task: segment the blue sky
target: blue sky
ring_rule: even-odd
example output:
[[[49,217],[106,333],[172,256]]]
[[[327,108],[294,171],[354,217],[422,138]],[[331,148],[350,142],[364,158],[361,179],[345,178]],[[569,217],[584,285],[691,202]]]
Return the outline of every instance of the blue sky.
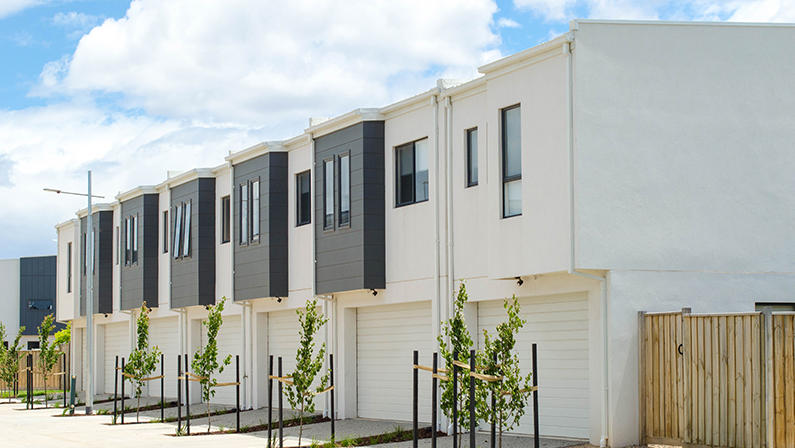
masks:
[[[568,21],[574,18],[767,21],[795,21],[795,6],[782,0],[699,0],[695,1],[567,0],[345,0],[341,2],[228,0],[221,2],[186,0],[1,0],[0,9],[0,188],[5,212],[0,217],[0,259],[56,253],[54,224],[71,218],[84,201],[41,192],[43,187],[84,190],[86,169],[94,170],[95,190],[112,200],[118,192],[164,180],[167,171],[219,165],[227,153],[262,141],[288,138],[300,133],[312,116],[338,116],[355,108],[382,106],[431,88],[438,78],[470,78],[478,76],[476,67],[541,43],[568,30]]]

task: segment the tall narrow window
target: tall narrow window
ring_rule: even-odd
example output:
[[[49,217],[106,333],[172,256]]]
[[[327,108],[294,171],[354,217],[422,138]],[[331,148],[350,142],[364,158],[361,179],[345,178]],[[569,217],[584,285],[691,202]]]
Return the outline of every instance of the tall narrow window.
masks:
[[[350,155],[345,155],[340,157],[339,158],[339,201],[340,207],[339,222],[339,226],[350,226],[350,209],[351,205],[350,194]]]
[[[191,242],[191,201],[184,203],[184,215],[183,236],[184,240],[182,246],[182,256],[186,257],[190,256]]]
[[[121,256],[121,242],[120,227],[118,226],[117,225],[115,229],[116,233],[116,265],[119,265]]]
[[[173,215],[175,224],[174,223],[173,243],[172,257],[176,259],[179,258],[180,254],[181,229],[182,219],[182,204],[179,204],[174,207],[174,211]]]
[[[87,242],[86,233],[81,233],[81,257],[82,275],[86,277],[87,271],[87,267],[88,263],[87,256]]]
[[[248,184],[243,182],[240,186],[240,244],[248,244],[248,222],[249,218],[248,199]]]
[[[306,171],[296,175],[296,225],[298,226],[307,224],[311,222],[311,187],[310,171]]]
[[[72,243],[68,241],[67,246],[67,293],[71,293],[72,289]]]
[[[324,229],[333,229],[334,225],[334,166],[333,159],[323,161],[324,171]]]
[[[467,187],[470,187],[478,185],[478,129],[474,128],[466,131],[467,168]]]
[[[231,237],[230,220],[230,196],[226,196],[221,199],[221,230],[222,244],[230,242]]]
[[[169,221],[168,210],[164,211],[163,212],[162,224],[163,248],[163,253],[168,253],[169,247]]]
[[[139,235],[138,226],[138,215],[134,215],[132,219],[132,236],[133,234],[132,243],[132,263],[137,265],[138,261],[138,233]]]
[[[98,261],[98,252],[99,254],[98,245],[98,241],[99,233],[93,228],[91,232],[92,236],[92,245],[91,249],[92,255],[92,270],[91,268],[92,275],[95,275],[96,273]]]
[[[429,196],[428,155],[428,139],[423,139],[418,141],[403,145],[396,148],[396,205],[400,206],[428,200]]]
[[[130,266],[132,262],[132,256],[131,252],[132,248],[132,233],[131,218],[124,218],[125,238],[125,249],[124,262],[125,266]]]
[[[260,195],[259,180],[255,180],[251,182],[251,242],[258,242],[260,233]]]
[[[521,110],[519,105],[502,110],[502,152],[503,174],[503,217],[522,215],[522,183],[521,160]]]

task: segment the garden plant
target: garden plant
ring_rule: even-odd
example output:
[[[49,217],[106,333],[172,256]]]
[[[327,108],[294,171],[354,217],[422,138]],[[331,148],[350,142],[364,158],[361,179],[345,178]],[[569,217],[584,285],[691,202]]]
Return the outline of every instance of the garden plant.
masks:
[[[152,310],[146,306],[146,302],[143,302],[136,322],[137,334],[137,340],[135,348],[130,354],[127,362],[124,367],[124,372],[133,384],[134,388],[135,396],[137,400],[136,421],[139,422],[140,408],[140,400],[147,377],[155,371],[161,352],[158,346],[149,347],[149,314]]]
[[[218,358],[217,335],[223,323],[222,314],[226,297],[223,297],[221,301],[215,305],[208,306],[208,319],[202,323],[207,327],[206,344],[194,353],[193,360],[191,364],[193,371],[198,377],[201,388],[202,399],[207,403],[208,433],[211,431],[211,423],[210,400],[215,394],[215,388],[218,383],[217,379],[212,377],[217,371],[220,375],[224,370],[224,368],[230,364],[232,355],[228,354],[219,364]]]

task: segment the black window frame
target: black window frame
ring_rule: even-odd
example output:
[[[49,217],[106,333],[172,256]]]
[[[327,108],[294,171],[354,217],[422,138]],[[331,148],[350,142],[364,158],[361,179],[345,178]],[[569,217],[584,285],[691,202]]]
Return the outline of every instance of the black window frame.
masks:
[[[138,226],[138,214],[131,215],[124,219],[125,234],[124,263],[125,267],[132,267],[138,265],[138,239],[139,235]]]
[[[338,206],[334,209],[338,209],[337,216],[337,228],[351,228],[351,165],[351,155],[349,150],[345,152],[337,155],[336,178],[335,186],[337,190],[336,194],[336,198]],[[343,208],[343,174],[347,175],[347,219],[344,221]],[[343,159],[347,159],[347,173],[343,173]]]
[[[72,271],[73,267],[72,254],[72,241],[68,242],[67,243],[67,293],[72,293],[72,275],[73,277]]]
[[[169,215],[169,210],[162,211],[162,226],[163,232],[162,230],[163,240],[163,253],[169,253],[169,230],[170,226]]]
[[[221,244],[225,244],[231,242],[231,197],[228,195],[221,198]]]
[[[295,182],[296,190],[296,213],[295,217],[296,221],[296,228],[311,223],[311,217],[312,213],[311,206],[311,169],[295,174],[296,184]],[[302,179],[307,178],[307,190],[304,194],[302,190]],[[304,206],[306,211],[305,216],[303,216]],[[305,198],[302,196],[306,194]]]
[[[183,229],[182,218],[182,204],[181,202],[174,205],[172,215],[173,219],[172,244],[172,258],[176,260],[180,258],[181,242],[182,241],[181,234]]]
[[[183,203],[183,215],[182,225],[183,227],[181,236],[183,240],[182,245],[181,258],[191,258],[192,247],[191,243],[192,237],[190,229],[191,229],[192,215],[192,201],[188,200]]]
[[[428,176],[428,192],[423,199],[417,201],[417,163],[418,159],[417,154],[417,143],[428,140],[428,136],[413,141],[394,147],[395,165],[395,208],[396,208],[429,201],[430,195],[430,187],[429,178],[430,168],[429,164],[425,174]],[[411,171],[410,192],[410,200],[403,200],[403,193],[401,171],[402,166],[400,152],[411,149]],[[424,156],[428,156],[428,150]]]
[[[519,213],[508,214],[506,208],[506,196],[505,191],[507,184],[518,180],[522,181],[521,158],[521,104],[519,103],[500,109],[500,115],[501,157],[501,162],[502,186],[501,190],[502,200],[502,218],[509,218],[523,215],[522,214],[521,206]],[[507,174],[508,168],[507,160],[508,156],[508,129],[506,117],[507,113],[517,109],[519,110],[519,174]]]
[[[466,163],[466,188],[477,186],[479,183],[479,165],[478,150],[479,146],[478,139],[479,135],[477,126],[469,129],[465,130]],[[472,144],[474,140],[474,148]]]
[[[188,259],[192,257],[192,243],[191,245],[192,234],[191,230],[192,224],[192,200],[187,200],[175,204],[172,208],[173,223],[171,245],[171,257],[176,260]]]
[[[82,275],[84,278],[87,274],[87,267],[88,263],[87,258],[87,231],[85,232],[81,232],[81,269]]]
[[[249,244],[249,208],[250,210],[249,201],[249,195],[248,180],[239,184],[239,188],[238,189],[240,198],[239,205],[239,221],[238,225],[239,227],[238,231],[239,235],[238,244],[241,246],[245,246]]]
[[[333,231],[335,228],[335,196],[334,192],[335,184],[334,176],[335,170],[335,162],[334,157],[330,157],[322,161],[323,179],[323,220],[322,222],[324,231]],[[326,165],[330,163],[331,165],[331,179],[328,178],[329,170]],[[328,199],[331,198],[331,211],[328,210]],[[329,187],[333,190],[330,192],[328,191]]]
[[[53,300],[51,299],[29,299],[28,302],[28,310],[41,311],[45,311],[52,310],[53,308]],[[48,303],[48,305],[46,308],[34,307],[34,304],[37,302]]]
[[[250,230],[249,240],[250,244],[257,244],[260,242],[261,226],[261,196],[260,179],[258,177],[249,180],[249,232]]]

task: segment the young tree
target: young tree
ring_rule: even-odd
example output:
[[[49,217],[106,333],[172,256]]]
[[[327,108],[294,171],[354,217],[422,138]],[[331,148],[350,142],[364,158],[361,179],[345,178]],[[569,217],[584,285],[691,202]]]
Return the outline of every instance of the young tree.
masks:
[[[45,393],[45,409],[48,405],[47,389],[47,379],[61,355],[60,346],[69,342],[70,333],[68,326],[66,330],[59,331],[51,344],[48,338],[54,327],[54,314],[49,314],[44,319],[38,328],[40,352],[39,357],[39,366],[44,379]]]
[[[130,354],[127,362],[124,367],[124,373],[130,375],[130,381],[135,385],[135,394],[137,401],[136,421],[139,421],[140,405],[140,399],[145,382],[143,380],[155,371],[161,352],[158,346],[149,347],[149,314],[151,309],[146,306],[146,302],[143,302],[136,322],[137,326],[137,342],[134,351]]]
[[[207,403],[208,427],[208,434],[211,427],[210,408],[210,398],[216,394],[214,388],[218,384],[217,379],[212,377],[217,369],[219,374],[223,372],[225,367],[231,363],[231,354],[227,355],[219,365],[217,358],[218,354],[217,343],[217,335],[219,330],[223,323],[222,313],[224,309],[225,297],[219,303],[208,307],[208,320],[202,323],[207,327],[207,341],[204,347],[200,348],[193,356],[192,367],[194,373],[200,377],[200,382],[202,395],[202,399]]]
[[[11,391],[13,384],[20,366],[21,361],[19,355],[21,348],[20,341],[25,328],[23,325],[20,329],[12,345],[10,342],[8,348],[0,344],[0,381],[4,382]],[[5,326],[0,322],[0,330],[2,333],[2,340],[5,340]],[[9,392],[9,403],[11,400],[11,395]]]
[[[480,387],[483,397],[489,392],[494,391],[496,399],[496,405],[493,410],[487,400],[482,400],[479,404],[479,413],[489,423],[494,423],[499,430],[499,448],[502,448],[502,437],[504,431],[509,431],[518,425],[520,418],[524,415],[528,400],[528,395],[531,385],[531,372],[524,378],[520,371],[518,355],[515,350],[516,340],[516,335],[527,321],[519,317],[520,307],[518,301],[514,295],[511,301],[505,300],[504,304],[508,317],[508,321],[498,324],[494,338],[484,329],[485,344],[484,349],[479,355],[478,364],[482,366],[485,374],[495,376],[502,376],[502,381],[481,383]]]
[[[462,280],[454,304],[454,314],[452,318],[442,324],[442,331],[438,337],[439,349],[447,371],[448,381],[440,382],[441,393],[440,405],[446,416],[452,420],[454,390],[453,377],[453,365],[454,353],[458,353],[458,359],[468,365],[469,353],[473,346],[473,341],[467,329],[465,318],[464,308],[469,299],[465,284]],[[458,393],[456,402],[458,411],[458,427],[469,430],[469,370],[458,368]],[[463,434],[459,431],[459,445],[460,447]],[[445,337],[449,338],[449,348],[445,341]],[[476,401],[479,401],[479,395],[476,395]]]
[[[299,317],[300,328],[299,332],[300,338],[300,347],[296,354],[296,366],[291,378],[292,384],[286,383],[287,398],[293,409],[299,409],[299,439],[298,446],[301,446],[304,413],[314,413],[315,407],[314,398],[317,392],[321,392],[325,389],[329,378],[328,372],[320,378],[320,383],[313,394],[311,390],[312,384],[322,367],[326,349],[325,343],[321,344],[318,354],[314,356],[314,338],[319,328],[329,320],[317,312],[317,298],[307,303],[305,310],[300,308],[296,310]]]

